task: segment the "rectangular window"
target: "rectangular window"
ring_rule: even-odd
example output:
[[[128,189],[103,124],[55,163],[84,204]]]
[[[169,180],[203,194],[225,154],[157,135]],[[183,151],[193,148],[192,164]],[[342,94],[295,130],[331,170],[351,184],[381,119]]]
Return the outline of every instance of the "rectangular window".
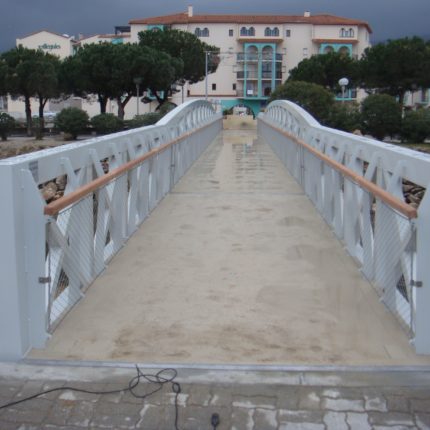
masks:
[[[232,85],[232,89],[235,90],[236,90],[236,83],[233,83]]]
[[[291,31],[292,30],[288,29],[286,31],[286,37],[291,37]]]
[[[232,37],[234,33],[233,29],[229,29],[229,36]]]
[[[214,82],[212,85],[212,90],[215,91],[216,89],[216,85]]]
[[[305,59],[308,55],[308,48],[303,48],[303,56]]]

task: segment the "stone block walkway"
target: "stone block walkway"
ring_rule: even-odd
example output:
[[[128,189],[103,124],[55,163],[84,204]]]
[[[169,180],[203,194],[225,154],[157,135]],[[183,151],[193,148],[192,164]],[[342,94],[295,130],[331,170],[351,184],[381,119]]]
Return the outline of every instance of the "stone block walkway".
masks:
[[[213,413],[219,414],[220,422],[216,429],[249,430],[255,429],[270,430],[302,429],[317,430],[356,430],[430,429],[430,371],[396,371],[392,372],[364,371],[356,372],[346,371],[270,371],[221,371],[179,369],[176,381],[180,383],[181,391],[178,395],[178,428],[184,430],[212,429],[211,418]],[[169,382],[158,392],[143,400],[135,397],[128,391],[106,395],[84,393],[67,390],[57,391],[12,407],[0,410],[0,430],[42,430],[121,429],[135,429],[160,430],[175,429],[175,395]],[[91,391],[109,391],[124,388],[135,374],[134,369],[96,368],[72,368],[67,370],[45,366],[27,373],[20,369],[2,373],[0,365],[0,405],[55,387],[70,386]],[[153,390],[154,386],[146,383],[136,387],[139,394]],[[156,373],[145,368],[144,373]]]

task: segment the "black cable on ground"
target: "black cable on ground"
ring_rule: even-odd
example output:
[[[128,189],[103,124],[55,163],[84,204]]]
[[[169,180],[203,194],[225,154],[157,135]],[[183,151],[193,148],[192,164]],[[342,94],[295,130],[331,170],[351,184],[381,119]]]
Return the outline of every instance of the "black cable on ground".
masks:
[[[0,405],[0,410],[34,399],[46,394],[57,391],[63,391],[67,390],[72,391],[98,395],[116,394],[121,392],[128,391],[136,398],[144,399],[149,397],[162,389],[165,384],[171,383],[172,392],[175,393],[175,430],[179,430],[178,423],[178,397],[181,392],[181,387],[179,383],[174,381],[177,376],[177,369],[167,368],[161,370],[155,374],[144,374],[136,364],[137,375],[132,378],[129,383],[128,386],[121,389],[106,391],[94,391],[66,386],[49,389],[16,401],[11,402],[4,405]],[[141,394],[136,390],[142,380],[146,380],[148,383],[157,385],[157,388],[149,392]]]

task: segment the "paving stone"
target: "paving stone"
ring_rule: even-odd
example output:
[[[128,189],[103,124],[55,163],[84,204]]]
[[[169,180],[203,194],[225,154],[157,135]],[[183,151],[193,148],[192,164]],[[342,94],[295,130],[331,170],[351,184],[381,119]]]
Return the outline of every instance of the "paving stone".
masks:
[[[277,411],[273,410],[261,409],[257,408],[254,413],[253,419],[254,423],[256,429],[276,430],[278,426],[277,415]]]
[[[92,418],[93,412],[95,408],[95,402],[87,401],[80,401],[75,403],[72,410],[70,415],[67,420],[67,424],[73,426],[79,427],[83,427],[88,426]]]
[[[94,415],[112,415],[110,416],[119,415],[135,415],[140,413],[141,407],[140,405],[127,403],[121,403],[117,404],[104,402],[98,402],[95,406],[93,411]]]
[[[27,423],[31,424],[36,425],[42,424],[48,412],[47,410],[18,409],[8,408],[1,416],[2,421],[17,423]]]
[[[50,424],[58,426],[62,425],[66,425],[69,418],[71,414],[73,409],[73,405],[62,402],[58,402],[53,405],[46,418],[45,421],[46,424]]]
[[[191,406],[208,406],[213,396],[212,397],[211,387],[207,385],[198,385],[188,390],[189,394],[188,405]]]
[[[430,410],[430,398],[426,399],[412,399],[410,402],[412,411],[417,412],[429,412]]]
[[[40,430],[82,430],[82,427],[68,426],[62,426],[47,424],[40,427]],[[97,430],[94,428],[92,428],[92,430]]]
[[[91,421],[91,428],[95,426],[96,427],[104,428],[125,429],[134,429],[136,423],[140,418],[136,415],[132,416],[126,415],[116,415],[118,414],[110,415],[100,415],[96,414]]]
[[[298,409],[309,410],[307,409],[314,410],[320,410],[320,400],[321,402],[320,393],[313,387],[300,387],[299,402]]]
[[[276,405],[278,409],[285,409],[289,410],[298,409],[299,402],[300,396],[300,387],[296,386],[286,386],[288,387],[283,387],[279,390],[278,397]]]
[[[386,398],[387,409],[388,411],[399,412],[409,412],[410,410],[409,399],[405,397],[396,395],[387,395]]]
[[[347,424],[349,425],[350,429],[351,430],[371,430],[371,426],[370,426],[367,413],[362,413],[348,412],[346,418]]]
[[[62,389],[58,389],[56,388],[61,388],[65,385],[65,381],[56,381],[53,383],[44,383],[41,389],[43,391],[48,391],[54,389],[56,390],[42,395],[39,398],[51,400],[55,400],[61,395],[62,391]]]
[[[249,430],[254,428],[254,421],[253,417],[255,410],[253,409],[233,408],[232,412],[231,421],[231,430]]]
[[[0,420],[0,429],[3,430],[17,430],[18,428],[24,426],[22,425],[24,424],[14,423],[8,422]],[[38,430],[40,427],[33,425],[32,427]],[[30,427],[29,425],[23,425],[25,426]]]
[[[430,410],[429,413],[419,413],[415,414],[415,421],[419,429],[426,430],[430,429]]]
[[[30,424],[23,424],[18,427],[17,426],[17,430],[39,430],[40,428],[41,427]]]
[[[21,386],[19,390],[16,394],[15,397],[18,399],[27,397],[32,396],[43,391],[44,381],[36,380],[28,380]]]
[[[270,409],[275,410],[277,401],[276,397],[256,396],[233,396],[232,406],[238,408],[254,409],[257,408]]]
[[[328,398],[324,398],[322,402],[322,409],[326,409],[336,411],[348,411],[359,412],[364,411],[364,400],[357,400],[340,398],[336,399]]]
[[[0,381],[0,397],[3,398],[10,399],[16,395],[22,388],[24,384],[21,380],[21,382],[15,381],[17,382],[11,381]]]
[[[284,423],[280,424],[279,429],[280,430],[325,430],[325,428],[324,424],[319,424],[313,423],[304,422],[300,423]]]
[[[138,419],[136,423],[136,429],[155,430],[160,430],[173,429],[175,422],[175,407],[165,405],[161,406],[157,406],[149,404],[145,404],[140,410]],[[183,419],[183,410],[179,410],[178,419],[178,427],[182,429]]]
[[[108,384],[104,385],[102,391],[106,392],[115,391],[117,392],[110,394],[104,394],[100,396],[99,402],[106,403],[112,403],[117,404],[121,402],[123,395],[124,397],[125,390],[122,389],[126,387],[126,385],[117,383],[113,384]]]
[[[188,430],[195,429],[202,429],[206,430],[212,428],[211,421],[212,414],[217,413],[219,416],[219,423],[217,430],[231,430],[231,417],[232,413],[230,408],[220,407],[197,407],[191,406],[179,411],[179,416],[180,428]],[[167,423],[165,428],[173,428],[173,426],[167,426],[170,423]]]
[[[369,412],[368,415],[370,424],[375,425],[396,426],[394,425],[407,426],[414,426],[414,422],[413,418],[411,414],[396,412],[380,413],[382,412]]]
[[[324,418],[324,422],[328,429],[344,430],[348,430],[348,426],[346,422],[346,413],[340,412],[330,412],[332,411],[325,413]]]
[[[324,411],[317,411],[295,410],[279,410],[278,419],[279,423],[285,423],[292,422],[297,423],[304,422],[319,423],[323,422]]]
[[[389,426],[379,426],[379,425],[373,427],[373,430],[405,430],[416,429],[416,427],[414,426],[405,426],[401,425]]]
[[[365,410],[368,411],[376,411],[385,412],[389,409],[387,409],[387,404],[385,399],[379,396],[371,396],[365,395]]]
[[[218,385],[212,388],[212,397],[210,400],[209,405],[212,406],[230,407],[233,401],[233,397],[231,387]]]
[[[341,399],[362,400],[364,396],[362,390],[352,387],[333,387],[322,390],[321,397],[326,397],[336,399]]]
[[[78,391],[66,389],[60,393],[59,398],[63,400],[78,401],[84,401],[97,402],[100,398],[100,394],[89,393]],[[99,384],[84,382],[80,383],[75,383],[71,384],[66,382],[66,386],[93,392],[102,391],[104,384]]]

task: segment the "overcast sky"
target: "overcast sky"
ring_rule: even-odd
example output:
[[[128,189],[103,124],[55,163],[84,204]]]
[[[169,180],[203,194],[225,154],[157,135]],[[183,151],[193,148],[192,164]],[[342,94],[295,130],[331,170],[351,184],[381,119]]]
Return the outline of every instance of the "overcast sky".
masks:
[[[113,32],[114,26],[127,24],[130,19],[141,18],[185,11],[189,3],[193,5],[195,14],[213,13],[232,14],[301,14],[308,9],[312,14],[325,13],[368,21],[373,30],[372,40],[377,41],[415,35],[430,38],[430,0],[192,0],[28,0],[0,0],[0,52],[15,47],[15,38],[43,29],[74,35],[80,33],[87,35]]]

